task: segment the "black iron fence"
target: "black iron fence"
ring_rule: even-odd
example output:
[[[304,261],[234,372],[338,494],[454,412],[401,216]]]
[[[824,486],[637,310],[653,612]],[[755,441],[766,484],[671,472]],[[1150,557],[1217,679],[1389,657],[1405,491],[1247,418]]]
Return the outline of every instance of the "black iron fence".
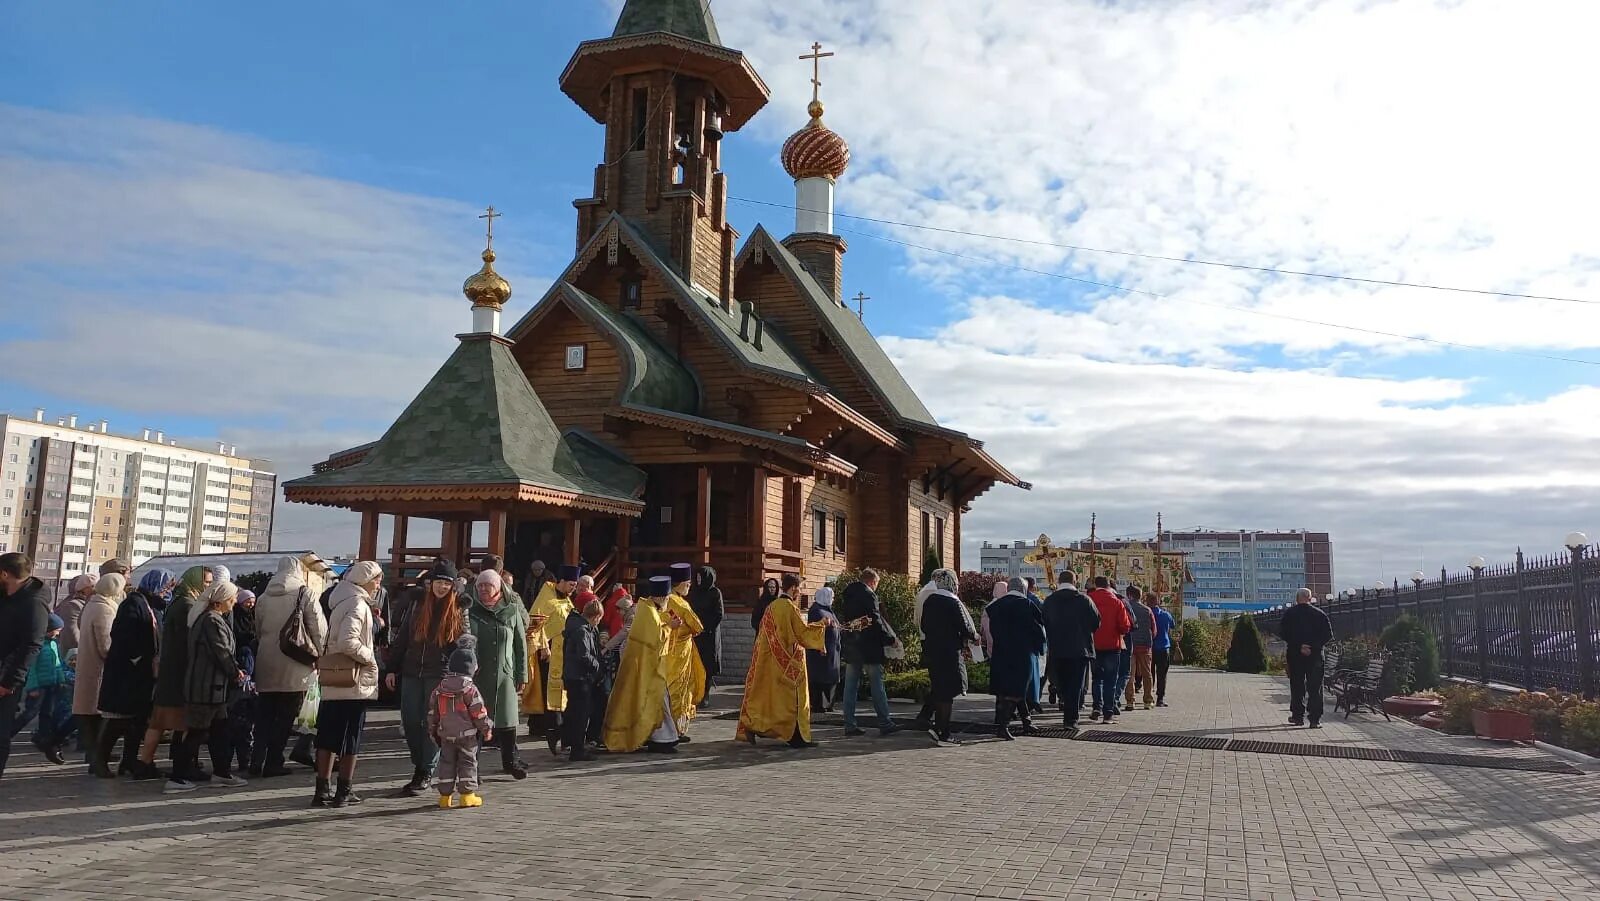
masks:
[[[1553,688],[1596,696],[1597,653],[1600,649],[1600,546],[1579,547],[1572,551],[1526,560],[1519,548],[1514,563],[1471,567],[1464,572],[1441,571],[1437,580],[1414,580],[1412,585],[1361,590],[1317,603],[1330,615],[1336,639],[1377,635],[1403,614],[1415,615],[1438,639],[1442,669],[1446,675],[1538,690]],[[1275,635],[1284,607],[1256,615],[1262,631]]]

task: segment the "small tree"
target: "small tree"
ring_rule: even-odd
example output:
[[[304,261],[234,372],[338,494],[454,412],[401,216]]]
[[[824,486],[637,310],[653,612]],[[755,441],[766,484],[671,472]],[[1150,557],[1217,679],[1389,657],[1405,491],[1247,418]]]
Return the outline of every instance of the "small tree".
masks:
[[[1229,672],[1252,673],[1261,673],[1266,667],[1266,652],[1263,640],[1251,614],[1244,614],[1235,622],[1232,640],[1227,652],[1226,668]]]
[[[253,592],[258,596],[264,593],[274,573],[259,571],[252,573],[237,575],[234,580],[237,587],[243,590],[248,590]]]
[[[939,551],[931,544],[925,548],[920,578],[917,586],[926,585],[932,578],[935,570],[942,568]]]
[[[1438,642],[1419,619],[1410,614],[1404,614],[1383,631],[1379,640],[1391,663],[1384,688],[1388,691],[1399,694],[1425,689],[1432,689],[1438,687],[1440,672]]]

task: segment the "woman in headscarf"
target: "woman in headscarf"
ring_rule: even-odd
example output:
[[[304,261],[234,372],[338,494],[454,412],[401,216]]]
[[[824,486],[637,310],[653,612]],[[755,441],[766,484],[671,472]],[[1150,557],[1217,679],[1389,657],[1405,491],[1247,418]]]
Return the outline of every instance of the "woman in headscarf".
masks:
[[[80,618],[82,612],[94,594],[98,580],[97,576],[83,574],[74,578],[70,584],[68,595],[55,605],[53,613],[62,619],[63,627],[56,642],[63,657],[80,644]]]
[[[218,564],[210,567],[209,568],[213,576],[213,584],[225,582],[233,582],[230,569],[224,565]]]
[[[284,762],[284,752],[292,726],[300,712],[314,677],[314,666],[291,657],[283,651],[279,638],[290,619],[299,618],[299,628],[313,647],[321,649],[326,641],[327,623],[318,598],[322,590],[321,576],[296,557],[287,555],[280,560],[275,574],[253,608],[256,635],[265,637],[256,648],[254,679],[256,686],[255,739],[247,772],[269,778],[290,773]],[[240,611],[235,608],[236,622]]]
[[[123,755],[115,774],[131,773],[136,780],[159,778],[161,774],[153,764],[138,760],[139,744],[152,708],[160,635],[156,605],[165,607],[176,582],[175,576],[165,569],[152,569],[141,578],[138,589],[127,596],[118,607],[111,629],[109,645],[104,662],[98,706],[102,721],[98,759],[108,770],[100,775],[108,775],[112,751],[119,739],[124,741]]]
[[[763,583],[762,588],[753,608],[751,619],[751,625],[754,632],[759,633],[761,621],[767,608],[781,593],[779,581],[774,578],[767,578]]]
[[[527,776],[526,766],[518,757],[516,724],[520,722],[518,703],[520,694],[528,680],[526,636],[528,617],[526,607],[507,597],[500,574],[494,569],[485,569],[476,578],[472,602],[468,612],[469,629],[476,640],[476,651],[479,669],[474,681],[494,723],[509,725],[495,729],[494,741],[500,748],[502,771],[520,780]]]
[[[832,713],[833,707],[832,696],[840,675],[840,625],[832,609],[834,590],[830,587],[825,586],[816,590],[807,613],[807,622],[826,622],[828,626],[824,648],[819,650],[806,649],[807,672],[813,710]]]
[[[221,787],[243,787],[247,781],[231,773],[232,758],[226,719],[229,700],[243,681],[244,674],[237,661],[233,631],[226,618],[236,603],[237,587],[228,581],[216,581],[191,603],[188,615],[188,636],[190,643],[185,683],[186,713],[183,759],[197,768],[201,744],[209,744],[214,769],[212,780]],[[191,782],[175,778],[167,783],[164,794],[192,791],[196,786]]]
[[[113,621],[126,593],[126,578],[119,573],[111,573],[98,579],[92,595],[81,611],[76,677],[72,709],[85,745],[91,775],[110,778],[114,775],[99,756],[102,721],[98,704],[106,659],[111,649]]]
[[[603,606],[604,610],[599,628],[603,639],[607,641],[616,636],[622,631],[624,624],[624,616],[621,605],[622,600],[631,598],[625,586],[619,583],[613,587],[604,601]]]
[[[318,662],[322,694],[317,713],[317,780],[312,806],[341,807],[363,801],[353,790],[353,780],[368,706],[378,697],[379,667],[377,662],[375,604],[383,579],[382,567],[374,561],[360,561],[352,565],[332,593],[326,650]],[[328,787],[336,766],[338,774],[337,789],[330,796]]]
[[[188,744],[180,740],[187,723],[185,681],[188,669],[190,613],[197,598],[213,581],[211,569],[196,565],[185,571],[173,593],[172,601],[158,618],[161,622],[160,654],[153,707],[139,755],[141,761],[152,766],[163,732],[170,731],[174,734],[169,750],[172,767],[168,788],[182,790],[182,784],[209,780],[210,776],[199,767],[198,760],[185,757]]]
[[[922,660],[929,672],[930,684],[928,702],[932,706],[933,724],[928,733],[940,744],[955,744],[950,726],[954,699],[967,691],[966,660],[970,658],[969,646],[977,640],[977,635],[958,595],[958,581],[954,571],[942,569],[935,571],[923,604],[922,623],[923,636]]]
[[[720,669],[721,644],[720,627],[725,615],[724,597],[716,583],[717,573],[710,565],[699,567],[688,597],[690,607],[700,619],[703,629],[693,639],[699,657],[706,674],[705,690],[698,702],[702,708],[709,704],[709,692]]]
[[[457,572],[448,560],[440,560],[422,579],[423,594],[410,610],[405,621],[395,629],[387,652],[388,663],[385,681],[390,691],[398,691],[402,726],[413,767],[413,777],[402,790],[408,796],[416,796],[430,788],[440,752],[428,732],[427,719],[428,699],[444,675],[448,658],[460,637],[468,631],[466,617],[456,589]],[[516,728],[511,723],[502,728]]]

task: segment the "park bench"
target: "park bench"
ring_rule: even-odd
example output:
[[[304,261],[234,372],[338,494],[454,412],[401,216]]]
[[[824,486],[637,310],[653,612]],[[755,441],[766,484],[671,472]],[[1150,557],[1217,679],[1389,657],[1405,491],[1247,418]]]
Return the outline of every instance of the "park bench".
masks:
[[[1326,679],[1335,694],[1334,710],[1345,709],[1345,720],[1357,709],[1365,709],[1383,714],[1389,720],[1389,716],[1382,708],[1383,693],[1382,688],[1386,658],[1374,655],[1368,662],[1364,670],[1344,669],[1337,683]]]

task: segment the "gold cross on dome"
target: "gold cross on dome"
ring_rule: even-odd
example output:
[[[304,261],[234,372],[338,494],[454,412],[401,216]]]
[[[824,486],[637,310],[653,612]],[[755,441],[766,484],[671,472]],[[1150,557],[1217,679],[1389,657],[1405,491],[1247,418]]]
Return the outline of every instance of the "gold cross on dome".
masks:
[[[814,69],[812,81],[813,87],[813,103],[818,102],[820,93],[820,63],[821,59],[835,56],[834,52],[822,52],[822,45],[818,42],[814,42],[811,48],[813,53],[800,56],[800,60],[812,60]]]
[[[487,219],[486,249],[492,249],[492,237],[493,219],[503,217],[503,214],[497,213],[492,205],[487,208],[486,213],[478,216],[478,218]]]

